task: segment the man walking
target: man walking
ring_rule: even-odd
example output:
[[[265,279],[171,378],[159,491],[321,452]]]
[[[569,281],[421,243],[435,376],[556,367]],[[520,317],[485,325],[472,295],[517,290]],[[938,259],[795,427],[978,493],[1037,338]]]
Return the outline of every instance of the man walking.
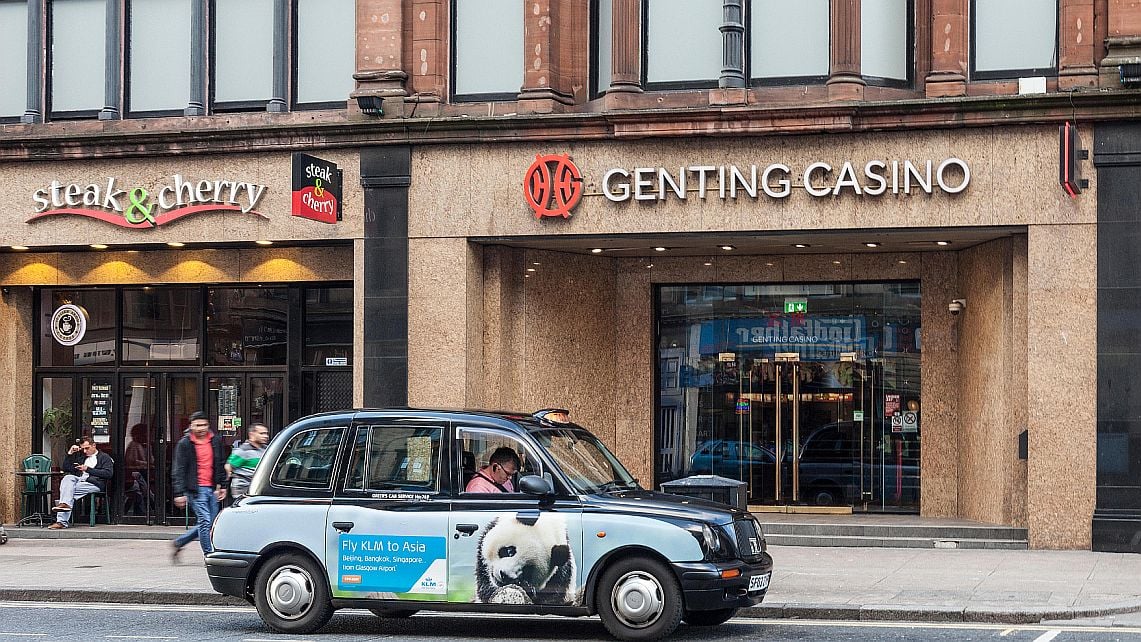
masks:
[[[67,473],[60,482],[60,499],[52,511],[57,513],[56,521],[48,526],[49,530],[69,528],[72,509],[76,501],[93,492],[104,492],[107,481],[113,477],[114,463],[110,456],[98,450],[96,444],[88,437],[83,437],[78,445],[71,445],[61,469]],[[96,510],[93,503],[90,510]]]
[[[231,495],[234,500],[244,497],[248,492],[253,475],[257,466],[265,452],[269,437],[269,430],[264,424],[254,423],[249,428],[247,440],[235,446],[225,465],[227,472],[231,475],[230,490]]]
[[[226,496],[225,482],[226,476],[224,465],[226,460],[222,438],[211,431],[209,421],[205,413],[199,411],[191,414],[188,433],[175,445],[172,473],[172,485],[173,501],[176,508],[184,508],[189,500],[198,524],[173,541],[172,561],[176,559],[183,546],[197,538],[205,555],[213,551],[209,530],[219,510],[219,504]]]

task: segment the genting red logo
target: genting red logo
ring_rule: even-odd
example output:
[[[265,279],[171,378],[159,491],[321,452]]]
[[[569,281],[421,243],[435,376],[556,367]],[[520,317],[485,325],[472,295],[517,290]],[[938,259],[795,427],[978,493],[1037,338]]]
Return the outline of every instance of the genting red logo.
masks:
[[[524,181],[524,193],[526,201],[535,213],[536,218],[561,216],[569,219],[571,211],[578,203],[583,193],[583,185],[581,172],[568,155],[551,155],[537,155],[535,160],[527,170]]]

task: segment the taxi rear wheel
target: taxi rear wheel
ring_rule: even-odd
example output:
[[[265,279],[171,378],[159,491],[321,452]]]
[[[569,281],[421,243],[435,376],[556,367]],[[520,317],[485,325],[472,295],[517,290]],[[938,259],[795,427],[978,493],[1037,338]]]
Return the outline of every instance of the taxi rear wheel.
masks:
[[[286,633],[308,633],[318,630],[328,622],[334,611],[323,573],[307,556],[291,553],[276,556],[267,561],[257,575],[254,595],[256,608],[263,621],[274,631]]]
[[[694,626],[717,626],[727,621],[736,615],[738,608],[729,608],[724,609],[688,612],[684,615],[683,619],[687,625]]]
[[[368,610],[378,617],[389,619],[402,619],[411,617],[419,611],[416,609],[399,609],[377,608],[370,608]]]
[[[600,578],[596,600],[597,610],[604,625],[613,636],[621,640],[654,640],[670,635],[678,627],[684,612],[681,589],[672,571],[660,562],[644,557],[633,557],[618,561],[610,566]]]

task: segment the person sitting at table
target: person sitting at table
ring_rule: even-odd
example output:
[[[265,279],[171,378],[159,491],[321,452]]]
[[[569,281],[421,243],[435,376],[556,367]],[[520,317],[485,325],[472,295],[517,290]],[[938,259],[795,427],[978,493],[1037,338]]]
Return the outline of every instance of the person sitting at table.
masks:
[[[67,452],[62,468],[65,474],[60,484],[60,497],[58,502],[51,510],[57,513],[55,522],[48,526],[49,530],[69,528],[72,509],[76,501],[90,493],[105,491],[108,481],[112,478],[114,465],[112,458],[105,453],[99,451],[90,437],[83,437],[77,445],[72,445]]]

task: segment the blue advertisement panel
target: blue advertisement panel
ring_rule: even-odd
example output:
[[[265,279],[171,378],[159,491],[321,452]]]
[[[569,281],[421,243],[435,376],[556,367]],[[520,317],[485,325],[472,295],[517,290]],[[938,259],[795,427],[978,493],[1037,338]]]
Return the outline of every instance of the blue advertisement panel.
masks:
[[[447,591],[447,539],[443,537],[417,537],[382,535],[359,535],[341,534],[339,540],[338,589],[344,591],[384,592],[388,593],[445,595]]]
[[[801,361],[831,361],[839,359],[840,352],[869,353],[874,347],[869,337],[866,318],[862,316],[785,316],[763,318],[739,318],[704,321],[700,325],[699,349],[702,354],[715,354],[721,352],[745,352],[753,356],[770,356],[778,352],[799,352]]]

